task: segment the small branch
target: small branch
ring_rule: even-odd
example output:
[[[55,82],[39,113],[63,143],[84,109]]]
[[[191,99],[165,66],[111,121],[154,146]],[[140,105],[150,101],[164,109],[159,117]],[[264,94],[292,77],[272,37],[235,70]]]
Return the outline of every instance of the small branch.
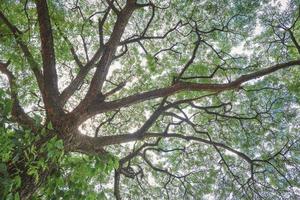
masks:
[[[299,54],[300,54],[300,46],[293,33],[290,29],[288,31],[292,40],[292,41],[294,44]]]
[[[120,12],[115,6],[114,3],[113,5],[114,0],[110,1],[112,0],[106,0],[106,1],[110,8],[111,9],[118,15]]]
[[[144,40],[158,39],[162,39],[166,38],[169,34],[177,29],[179,25],[183,24],[182,23],[180,20],[174,27],[170,29],[164,34],[160,36],[141,36],[136,38],[132,38],[126,39],[122,41],[121,41],[119,45],[123,45],[137,42]]]
[[[191,65],[193,63],[196,56],[197,51],[199,47],[201,40],[200,34],[197,33],[197,40],[195,44],[195,46],[193,50],[192,55],[190,59],[188,61],[184,66],[180,73],[179,74],[176,78],[174,82],[178,82],[184,73]]]
[[[98,127],[96,128],[95,132],[94,137],[98,137],[100,128],[105,124],[110,123],[114,118],[120,111],[121,110],[119,110],[115,112],[111,117],[104,121],[100,123]]]
[[[113,89],[104,94],[102,94],[106,97],[107,97],[114,94],[123,88],[126,84],[126,82],[123,82],[119,84],[118,83],[117,87],[116,87]]]
[[[100,48],[104,46],[104,42],[103,27],[105,22],[109,14],[110,10],[110,8],[108,8],[104,15],[102,19],[99,18],[98,23],[98,32],[99,36]]]
[[[17,43],[24,55],[30,67],[34,74],[38,84],[40,91],[43,92],[44,84],[43,75],[39,68],[40,68],[38,63],[37,63],[29,50],[29,49],[22,40],[21,37],[22,32],[10,22],[2,12],[1,10],[0,13],[0,18],[13,34],[14,37]]]
[[[69,45],[71,53],[77,65],[81,68],[83,68],[83,65],[75,51],[74,47],[71,42],[63,33],[57,24],[55,24],[59,32],[62,36],[68,45]]]

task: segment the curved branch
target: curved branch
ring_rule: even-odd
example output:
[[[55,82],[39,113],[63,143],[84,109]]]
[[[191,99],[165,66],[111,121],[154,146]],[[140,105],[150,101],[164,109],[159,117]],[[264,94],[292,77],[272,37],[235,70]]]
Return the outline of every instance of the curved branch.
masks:
[[[16,78],[14,76],[11,71],[7,70],[9,69],[7,68],[10,63],[9,62],[5,63],[0,62],[0,72],[1,72],[7,76],[9,82],[10,88],[10,93],[11,99],[13,103],[12,109],[11,113],[14,119],[20,124],[25,127],[30,129],[35,132],[38,130],[38,129],[34,120],[26,114],[22,107],[20,106],[18,98],[16,82]]]
[[[161,133],[147,133],[143,135],[135,134],[127,134],[111,136],[106,136],[95,138],[90,137],[85,135],[80,135],[80,140],[82,141],[81,146],[83,148],[89,144],[91,144],[98,148],[111,145],[125,143],[138,140],[143,140],[149,138],[176,138],[183,139],[189,141],[195,141],[222,148],[231,152],[235,154],[247,162],[251,164],[252,163],[252,159],[245,154],[230,147],[222,143],[212,141],[197,137],[193,136],[189,136],[173,133],[167,133],[169,134]]]

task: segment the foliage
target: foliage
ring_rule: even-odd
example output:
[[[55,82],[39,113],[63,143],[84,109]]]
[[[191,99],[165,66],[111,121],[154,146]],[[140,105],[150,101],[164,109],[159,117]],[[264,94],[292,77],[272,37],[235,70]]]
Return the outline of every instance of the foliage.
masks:
[[[71,199],[104,199],[105,195],[97,190],[95,190],[95,185],[104,181],[106,177],[114,168],[118,168],[118,161],[113,155],[107,155],[100,158],[93,156],[86,156],[79,154],[65,154],[64,151],[63,141],[55,136],[50,139],[38,149],[34,144],[37,141],[46,133],[45,128],[41,129],[41,133],[31,133],[30,130],[24,130],[13,123],[10,114],[12,104],[10,99],[5,95],[5,91],[0,89],[1,121],[1,135],[0,139],[1,145],[0,150],[1,154],[0,171],[1,175],[0,179],[1,186],[0,195],[6,199],[11,199],[16,200],[20,198],[18,190],[21,185],[21,180],[20,173],[24,168],[18,168],[15,173],[9,175],[7,167],[12,165],[16,165],[25,158],[25,164],[27,169],[26,173],[34,178],[34,182],[39,182],[41,171],[48,170],[50,166],[54,163],[60,167],[49,177],[47,183],[40,190],[33,199],[54,199],[64,198]],[[53,126],[49,122],[46,129],[51,130]],[[39,158],[39,154],[46,154],[44,158]],[[82,177],[85,177],[83,182]]]
[[[212,1],[156,0],[47,0],[2,0],[0,7],[0,198],[16,200],[25,199],[153,199],[300,199],[300,140],[299,136],[300,106],[300,59],[300,2],[296,0],[216,0]]]

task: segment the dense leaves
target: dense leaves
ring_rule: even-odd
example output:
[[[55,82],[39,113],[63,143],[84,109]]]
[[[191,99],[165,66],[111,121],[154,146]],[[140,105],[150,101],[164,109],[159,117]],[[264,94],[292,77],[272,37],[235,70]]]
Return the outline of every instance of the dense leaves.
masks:
[[[89,0],[23,0],[17,1],[5,0],[0,2],[0,194],[4,199],[146,199],[300,199],[300,140],[299,136],[300,106],[300,59],[300,9],[298,0],[264,0],[260,1],[238,0],[193,1],[175,0]]]
[[[38,133],[32,133],[28,130],[18,128],[17,124],[13,124],[10,114],[11,106],[11,101],[6,96],[3,90],[0,90],[1,94],[1,144],[1,161],[0,165],[1,181],[1,196],[7,199],[19,199],[19,193],[17,192],[21,185],[21,178],[19,174],[24,170],[23,166],[19,168],[13,173],[9,174],[9,168],[13,165],[17,166],[21,161],[25,161],[27,170],[25,173],[33,177],[35,182],[40,182],[40,175],[41,171],[49,170],[49,167],[54,163],[59,167],[55,169],[52,175],[48,177],[47,183],[41,188],[33,199],[40,199],[40,197],[48,199],[58,198],[77,199],[95,199],[104,198],[105,196],[97,186],[105,180],[108,173],[110,173],[114,168],[118,168],[118,159],[111,155],[107,155],[100,158],[92,156],[86,156],[74,153],[65,155],[64,150],[63,141],[59,139],[55,136],[50,139],[38,149],[34,143],[41,139],[47,130],[54,129],[50,123]],[[43,158],[38,154],[46,154]]]

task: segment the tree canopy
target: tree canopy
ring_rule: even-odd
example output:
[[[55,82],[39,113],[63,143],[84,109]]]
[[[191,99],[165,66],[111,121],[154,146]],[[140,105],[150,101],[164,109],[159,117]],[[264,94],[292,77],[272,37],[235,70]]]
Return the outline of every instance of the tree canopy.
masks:
[[[197,0],[1,0],[0,6],[0,195],[4,199],[168,199],[300,199],[300,67],[300,9],[298,0]]]

